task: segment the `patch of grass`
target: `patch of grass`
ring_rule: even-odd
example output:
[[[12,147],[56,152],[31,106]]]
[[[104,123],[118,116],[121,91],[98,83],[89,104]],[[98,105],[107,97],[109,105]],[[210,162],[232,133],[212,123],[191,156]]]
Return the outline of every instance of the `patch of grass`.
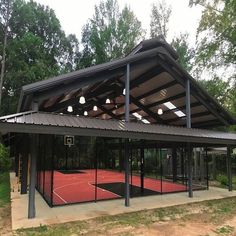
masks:
[[[216,227],[223,224],[223,222],[236,214],[236,197],[206,201],[202,202],[156,209],[152,210],[145,210],[137,212],[128,213],[111,216],[105,216],[89,220],[50,226],[41,226],[37,228],[17,230],[18,235],[32,236],[45,235],[55,236],[74,235],[112,235],[116,229],[121,230],[120,234],[118,232],[114,235],[135,235],[135,229],[142,227],[151,227],[152,224],[162,221],[166,221],[173,222],[174,219],[179,224],[186,225],[190,222],[197,222],[209,224],[215,223],[215,233],[219,235],[230,235],[234,230],[234,228],[227,225],[219,228]],[[133,230],[129,230],[131,226]]]
[[[48,226],[44,225],[40,225],[40,227],[24,229],[18,229],[16,232],[17,235],[32,236],[39,236],[43,235],[54,236],[58,236],[73,235],[71,234],[78,235],[83,235],[85,231],[89,226],[88,225],[85,221],[81,221],[77,222],[62,224]]]
[[[219,235],[231,235],[233,233],[234,229],[234,227],[227,225],[221,227],[216,229],[215,233],[217,233]]]
[[[135,212],[122,214],[111,216],[105,216],[97,218],[96,221],[98,223],[104,224],[109,222],[109,224],[107,224],[110,229],[111,226],[120,225],[124,225],[135,226],[143,224],[147,225],[152,223],[153,222],[151,218],[150,216],[149,218],[149,211],[138,211],[140,212]]]
[[[4,173],[0,173],[0,207],[2,207],[6,205],[4,204],[10,203],[10,181],[9,172],[2,172]]]

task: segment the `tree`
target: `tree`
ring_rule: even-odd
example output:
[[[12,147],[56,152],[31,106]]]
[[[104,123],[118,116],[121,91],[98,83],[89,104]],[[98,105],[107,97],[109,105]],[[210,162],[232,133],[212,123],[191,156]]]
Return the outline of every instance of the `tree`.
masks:
[[[0,110],[1,112],[2,97],[2,93],[4,76],[5,72],[6,56],[6,51],[8,35],[9,22],[11,14],[12,6],[12,0],[0,0],[0,29],[3,40],[1,41],[2,43],[2,56],[0,53],[0,63],[1,67],[0,78]]]
[[[182,34],[182,32],[179,36],[174,38],[171,43],[172,46],[176,51],[179,57],[178,60],[177,60],[180,65],[189,72],[192,70],[193,66],[193,61],[192,61],[194,57],[194,49],[189,47],[188,40],[188,34]]]
[[[203,9],[202,15],[198,29],[198,41],[197,60],[198,64],[202,66],[206,66],[212,69],[217,69],[221,67],[229,68],[230,67],[235,68],[236,58],[236,17],[235,11],[236,7],[236,0],[215,0],[211,1],[207,0],[190,0],[190,6],[197,5],[201,5]],[[235,69],[234,70],[231,76],[235,78]]]
[[[102,1],[97,5],[95,7],[95,12],[92,18],[88,20],[87,24],[83,27],[82,34],[82,40],[83,48],[82,57],[80,63],[80,67],[87,67],[96,64],[104,63],[113,59],[119,58],[126,55],[137,43],[141,39],[143,35],[143,31],[141,27],[141,23],[136,17],[129,7],[127,5],[120,13],[118,3],[116,0],[105,0],[107,1]]]
[[[165,1],[163,0],[162,1],[158,1],[157,3],[152,5],[151,16],[150,30],[150,34],[151,38],[158,37],[156,36],[162,35],[165,39],[167,36],[168,30],[168,26],[169,20],[172,10],[170,5],[167,5]]]
[[[231,89],[229,81],[224,81],[218,77],[214,77],[213,79],[207,80],[199,80],[199,82],[202,86],[202,87],[206,89],[211,96],[217,100],[220,104],[226,108],[231,108],[229,107],[230,103],[229,102],[231,98]]]
[[[196,61],[197,67],[201,70],[206,67],[211,71],[213,79],[209,81],[203,81],[204,85],[211,94],[236,117],[236,72],[235,68],[236,62],[236,16],[235,12],[236,6],[236,0],[215,0],[211,1],[207,0],[190,0],[189,2],[190,6],[199,5],[203,7],[203,11],[199,25],[197,35],[198,43],[196,51]],[[224,80],[217,78],[219,71],[225,71]]]
[[[65,72],[71,71],[75,69],[80,57],[78,49],[78,41],[74,35],[66,36],[64,32],[61,28],[60,23],[53,10],[49,8],[32,1],[26,2],[23,0],[13,0],[12,13],[9,19],[8,31],[8,43],[6,49],[6,64],[5,71],[3,104],[2,105],[2,113],[10,113],[15,112],[17,101],[19,97],[20,90],[23,85],[41,80]],[[2,38],[0,32],[0,39]]]

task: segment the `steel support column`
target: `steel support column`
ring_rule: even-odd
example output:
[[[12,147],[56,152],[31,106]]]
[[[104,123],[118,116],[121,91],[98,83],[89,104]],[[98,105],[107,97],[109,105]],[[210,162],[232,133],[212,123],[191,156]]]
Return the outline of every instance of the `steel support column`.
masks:
[[[173,178],[173,182],[177,182],[177,149],[178,148],[174,147],[172,149],[172,168]]]
[[[192,148],[190,143],[188,143],[187,146],[188,163],[188,194],[191,199],[193,196],[192,181],[192,159],[193,161],[192,154]]]
[[[24,139],[21,144],[22,146],[22,153],[20,166],[20,170],[21,190],[21,194],[27,194],[27,190],[28,174],[28,157],[29,153],[28,152],[27,143],[28,137],[24,136]]]
[[[140,156],[140,172],[141,174],[140,173],[141,187],[141,191],[143,194],[144,190],[144,148],[142,144],[141,144],[142,146],[140,150],[141,155]]]
[[[129,174],[129,140],[127,139],[125,139],[125,162],[124,160],[125,166],[125,206],[127,206],[127,208],[130,204],[130,193]],[[130,66],[131,65],[127,64],[126,71],[125,90],[125,122],[129,123],[130,110],[129,106],[130,100]]]
[[[29,192],[28,211],[28,219],[35,218],[36,213],[35,208],[35,194],[36,176],[36,170],[37,152],[37,135],[35,134],[31,136],[31,150],[30,159],[31,157],[30,166],[30,177]]]
[[[190,88],[190,81],[188,78],[186,81],[186,87],[185,85],[186,93],[186,124],[187,128],[191,128],[191,108],[190,103],[191,105],[190,95],[191,97]],[[189,197],[193,197],[192,182],[192,149],[190,143],[187,143],[188,162],[188,191]]]
[[[191,105],[190,94],[191,96],[190,91],[190,82],[188,79],[186,82],[186,89],[185,87],[186,91],[186,124],[187,128],[191,128],[191,107],[190,103]]]
[[[228,184],[228,190],[231,191],[232,191],[233,188],[232,183],[232,165],[231,150],[232,150],[230,146],[227,146],[227,168]]]

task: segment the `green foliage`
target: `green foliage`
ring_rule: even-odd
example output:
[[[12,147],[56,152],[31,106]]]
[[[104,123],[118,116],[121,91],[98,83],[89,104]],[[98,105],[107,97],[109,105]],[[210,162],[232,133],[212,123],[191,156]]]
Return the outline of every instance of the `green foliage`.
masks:
[[[168,29],[168,24],[169,20],[172,10],[170,5],[167,5],[165,1],[163,0],[161,1],[157,1],[157,3],[153,4],[152,7],[151,14],[150,33],[151,38],[157,37],[157,36],[161,35],[165,37],[165,38],[167,37]]]
[[[224,225],[226,226],[223,226],[219,228],[217,228],[216,233],[219,235],[232,235],[233,231],[234,231],[234,227],[228,225]]]
[[[231,92],[230,83],[225,81],[224,81],[218,77],[214,77],[213,79],[209,80],[199,80],[200,85],[207,90],[209,94],[213,97],[223,106],[229,109],[230,102],[231,98]]]
[[[12,11],[9,21],[7,51],[5,77],[4,75],[3,105],[2,109],[4,114],[15,112],[17,101],[19,97],[21,86],[44,79],[64,72],[68,72],[75,69],[80,57],[77,38],[73,35],[66,36],[53,10],[37,3],[33,1],[17,0],[12,0],[11,13]],[[2,54],[3,32],[0,31],[0,54]]]
[[[183,66],[183,68],[187,70],[189,72],[191,71],[193,67],[193,63],[192,60],[194,56],[194,52],[195,53],[193,49],[189,47],[188,42],[188,34],[182,34],[182,32],[179,36],[174,38],[171,43],[172,46],[176,51],[179,57],[177,61],[178,61],[179,64]]]
[[[201,19],[198,29],[198,41],[199,39],[197,54],[197,59],[198,65],[207,66],[210,68],[217,68],[223,66],[229,67],[230,66],[235,65],[236,59],[236,49],[235,45],[236,39],[236,26],[235,28],[236,16],[235,12],[236,6],[236,0],[215,0],[211,1],[207,0],[201,0],[195,1],[191,0],[190,3],[192,5],[196,4],[200,5],[204,8]],[[233,77],[235,77],[235,69],[233,72]]]
[[[227,110],[235,117],[236,117],[236,88],[234,84],[233,86],[231,80],[225,81],[220,78],[214,75],[213,79],[205,80],[198,80],[199,84],[205,89],[206,89],[209,94],[214,98]],[[232,131],[236,130],[236,126],[232,126],[228,128]]]
[[[10,202],[10,186],[9,173],[7,172],[1,172],[0,175],[0,207],[3,207],[5,204]]]
[[[129,7],[127,5],[120,13],[118,3],[116,0],[105,0],[107,1],[102,1],[97,5],[95,7],[95,12],[93,16],[84,27],[82,33],[82,43],[84,48],[82,53],[82,57],[80,63],[80,67],[87,67],[93,65],[98,64],[109,61],[113,59],[119,58],[126,55],[137,43],[141,39],[143,35],[143,31],[141,27],[141,23],[136,17]]]
[[[166,38],[168,34],[169,27],[168,23],[172,12],[171,6],[167,5],[165,1],[162,0],[152,5],[151,17],[150,30],[150,37],[153,38],[157,37],[160,35],[164,36],[164,38]],[[177,37],[173,38],[171,44],[172,46],[176,51],[179,57],[178,59],[178,63],[183,66],[186,70],[190,72],[192,69],[193,65],[192,60],[194,56],[194,50],[188,46],[188,34],[179,33],[181,34]]]
[[[220,182],[221,185],[226,186],[228,185],[228,179],[226,175],[220,174],[218,175],[217,175],[216,179],[219,183]]]
[[[11,163],[10,158],[9,149],[4,146],[4,145],[0,143],[0,171],[8,171],[10,169]]]

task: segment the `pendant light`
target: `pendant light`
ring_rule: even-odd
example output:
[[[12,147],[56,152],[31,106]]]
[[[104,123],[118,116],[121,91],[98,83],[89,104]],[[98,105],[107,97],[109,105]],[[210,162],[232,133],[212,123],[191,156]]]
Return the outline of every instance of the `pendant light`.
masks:
[[[96,105],[93,106],[93,111],[97,111],[98,109]]]
[[[81,104],[85,104],[86,101],[84,96],[81,96],[79,100],[80,105]]]
[[[86,111],[84,111],[84,116],[87,116],[88,114],[88,112]]]
[[[67,111],[69,112],[73,112],[73,107],[72,106],[68,106]]]
[[[111,102],[109,98],[106,99],[106,104],[110,104],[110,102]]]
[[[159,108],[157,113],[159,114],[157,115],[162,115],[163,114],[163,110],[160,108]]]

